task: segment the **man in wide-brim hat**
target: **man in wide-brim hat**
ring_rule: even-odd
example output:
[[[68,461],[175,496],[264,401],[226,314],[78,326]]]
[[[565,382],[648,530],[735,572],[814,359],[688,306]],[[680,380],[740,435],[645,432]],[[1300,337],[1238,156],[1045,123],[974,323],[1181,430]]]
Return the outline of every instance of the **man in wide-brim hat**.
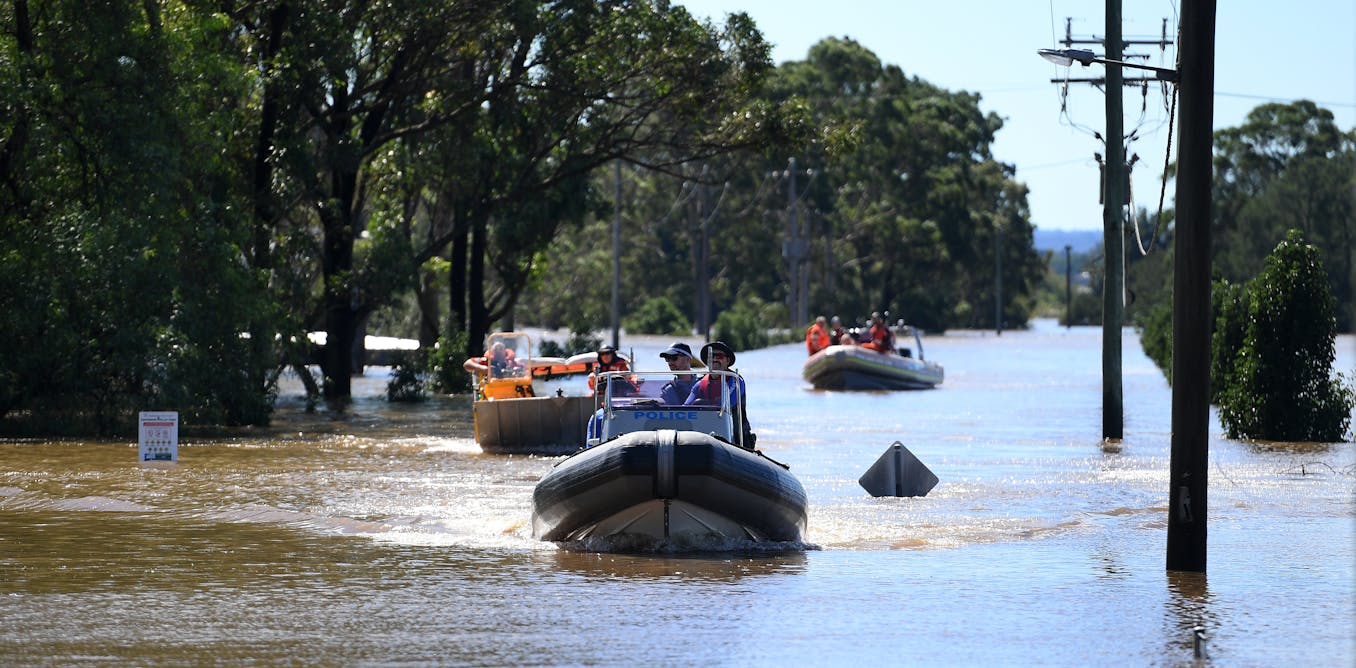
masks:
[[[739,423],[743,433],[743,446],[749,449],[753,449],[754,439],[746,413],[746,386],[742,378],[736,375],[726,376],[718,376],[708,374],[695,383],[685,404],[720,405],[722,390],[729,393],[730,406],[739,414]],[[734,351],[729,345],[720,340],[706,344],[701,351],[701,358],[712,371],[729,371],[736,358]]]

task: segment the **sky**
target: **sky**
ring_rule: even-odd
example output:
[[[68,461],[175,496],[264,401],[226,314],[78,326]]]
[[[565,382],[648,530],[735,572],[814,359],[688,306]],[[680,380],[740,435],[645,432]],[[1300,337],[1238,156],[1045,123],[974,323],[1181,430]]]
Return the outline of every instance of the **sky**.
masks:
[[[1094,133],[1106,127],[1104,93],[1086,83],[1069,83],[1066,98],[1052,79],[1102,76],[1103,65],[1058,67],[1037,56],[1037,48],[1060,48],[1069,18],[1073,39],[1092,39],[1105,35],[1105,3],[1094,0],[725,0],[673,0],[695,16],[723,24],[726,14],[743,11],[753,18],[772,47],[773,63],[805,60],[810,47],[826,37],[849,37],[876,54],[883,64],[897,64],[905,73],[949,90],[980,93],[982,109],[1005,119],[992,148],[995,159],[1016,166],[1016,179],[1028,185],[1032,223],[1042,230],[1102,230],[1102,206],[1098,203],[1099,173],[1094,153],[1105,153]],[[1332,112],[1339,129],[1356,130],[1356,3],[1352,0],[1221,0],[1217,2],[1214,125],[1216,129],[1241,126],[1249,112],[1260,104],[1308,99]],[[1169,137],[1167,104],[1158,86],[1151,86],[1146,98],[1139,89],[1124,89],[1125,131],[1136,135],[1126,154],[1140,156],[1132,171],[1133,208],[1157,212]],[[1167,18],[1169,40],[1175,40],[1180,0],[1125,0],[1122,9],[1122,37],[1127,40],[1159,40]],[[1176,49],[1131,45],[1124,53],[1149,55],[1139,63],[1174,69]],[[1175,185],[1168,183],[1165,206],[1171,207]],[[1073,45],[1103,55],[1101,45]],[[1176,137],[1172,137],[1172,160],[1176,160]]]

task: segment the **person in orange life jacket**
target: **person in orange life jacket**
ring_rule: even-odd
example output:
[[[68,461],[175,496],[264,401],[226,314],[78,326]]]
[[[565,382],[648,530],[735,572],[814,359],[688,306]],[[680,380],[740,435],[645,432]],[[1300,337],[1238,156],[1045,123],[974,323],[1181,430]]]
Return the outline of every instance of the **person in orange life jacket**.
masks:
[[[843,336],[848,335],[846,331],[843,327],[840,318],[836,315],[831,318],[828,332],[830,345],[842,345]]]
[[[721,399],[720,391],[729,391],[730,405],[738,412],[743,438],[744,448],[753,449],[757,437],[752,432],[747,416],[746,403],[746,385],[741,377],[732,376],[723,378],[724,382],[707,374],[695,383],[684,405],[720,405]],[[701,351],[702,361],[713,371],[725,371],[730,370],[735,360],[735,353],[728,345],[720,341],[705,344]]]
[[[807,329],[806,338],[807,351],[809,355],[813,355],[831,344],[832,340],[829,337],[826,318],[820,315]]]
[[[630,370],[628,362],[616,354],[616,348],[610,345],[606,345],[599,348],[596,354],[597,360],[593,371],[588,378],[588,385],[591,390],[599,390],[595,386],[597,375],[603,373]]]
[[[516,356],[513,350],[509,350],[502,341],[496,341],[484,355],[466,360],[463,367],[467,372],[477,374],[483,377],[487,375],[494,378],[508,377],[522,375],[523,365],[516,360]]]
[[[880,352],[888,354],[894,351],[894,338],[893,334],[885,324],[883,318],[879,312],[873,312],[872,317],[872,323],[868,335],[869,341],[862,344],[865,347],[871,348]]]

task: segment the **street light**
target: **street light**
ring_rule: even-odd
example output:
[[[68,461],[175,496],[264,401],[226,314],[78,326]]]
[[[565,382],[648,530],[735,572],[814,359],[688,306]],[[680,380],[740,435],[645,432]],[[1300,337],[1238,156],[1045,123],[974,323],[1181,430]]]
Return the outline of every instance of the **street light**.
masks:
[[[1110,60],[1096,57],[1095,53],[1089,50],[1079,49],[1039,49],[1038,54],[1047,60],[1061,66],[1070,66],[1076,61],[1086,67],[1093,63],[1114,64],[1137,69],[1152,71],[1157,79],[1172,82],[1177,82],[1180,74],[1175,70],[1144,65],[1117,60]]]

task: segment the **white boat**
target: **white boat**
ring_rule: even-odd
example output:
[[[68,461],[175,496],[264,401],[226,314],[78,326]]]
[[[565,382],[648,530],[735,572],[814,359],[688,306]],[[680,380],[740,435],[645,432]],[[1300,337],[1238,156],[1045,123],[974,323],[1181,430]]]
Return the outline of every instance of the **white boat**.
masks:
[[[832,345],[814,354],[804,363],[802,376],[817,389],[842,390],[902,390],[934,388],[944,381],[944,369],[940,364],[923,359],[921,339],[916,330],[909,328],[915,340],[919,357],[914,357],[910,349],[902,348],[892,353],[885,353],[860,345]]]
[[[599,383],[606,388],[589,446],[559,463],[540,480],[534,489],[532,523],[534,536],[548,541],[579,541],[602,538],[630,545],[712,545],[712,539],[763,542],[800,541],[807,523],[805,490],[786,466],[745,445],[739,406],[730,406],[729,392],[723,392],[720,405],[687,405],[663,403],[661,388],[678,374],[671,372],[601,374]],[[737,373],[721,371],[712,375],[739,381]],[[682,374],[698,380],[705,372]]]

